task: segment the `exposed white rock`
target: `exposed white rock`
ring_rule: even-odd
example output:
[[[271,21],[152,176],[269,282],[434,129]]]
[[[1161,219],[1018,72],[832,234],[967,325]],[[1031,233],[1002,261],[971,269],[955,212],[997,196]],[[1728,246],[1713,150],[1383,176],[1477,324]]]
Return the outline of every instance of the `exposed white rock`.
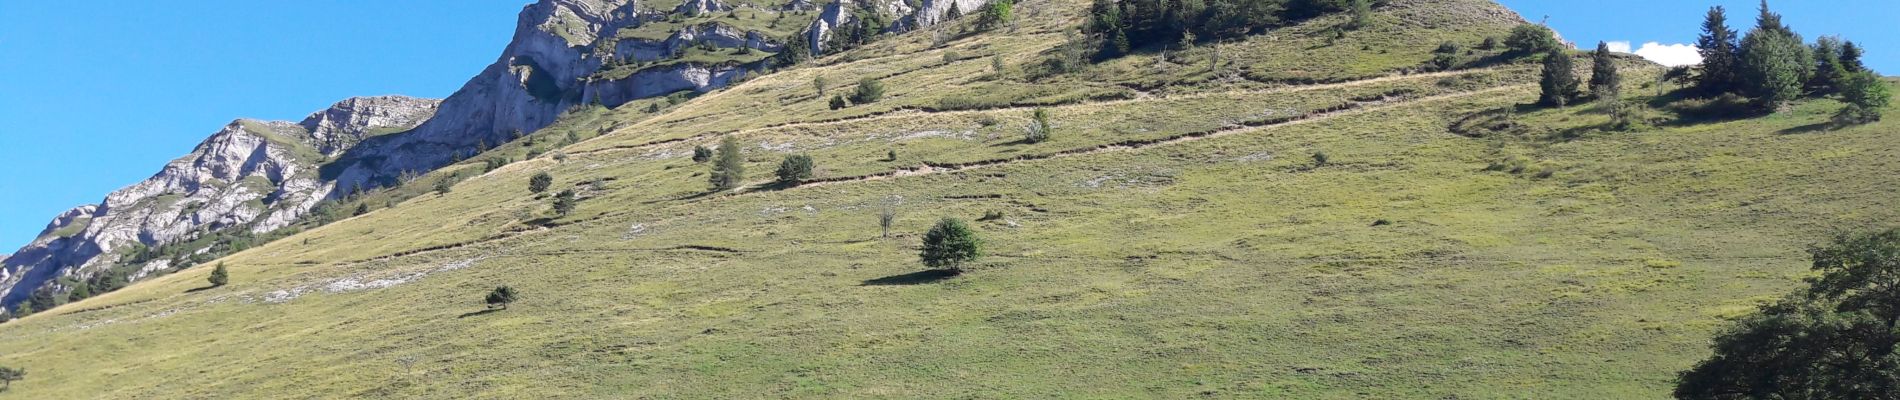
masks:
[[[298,124],[308,133],[309,141],[323,154],[333,156],[354,145],[370,135],[381,133],[395,133],[382,130],[395,127],[405,128],[417,126],[435,113],[439,100],[421,99],[403,96],[355,97],[339,103],[326,110],[311,114]]]
[[[731,6],[723,4],[717,0],[685,0],[673,12],[690,16],[699,16],[714,12],[721,12],[734,10]]]
[[[322,146],[347,147],[374,133],[411,128],[436,108],[433,100],[390,96],[346,100],[299,122],[236,120],[198,144],[190,153],[171,162],[148,179],[109,194],[99,206],[81,206],[57,216],[35,240],[4,261],[0,271],[0,291],[4,291],[4,302],[9,306],[61,276],[90,277],[115,264],[130,248],[188,241],[208,233],[236,228],[263,233],[289,225],[330,194],[331,185],[320,183],[317,167],[323,161]],[[156,260],[143,265],[128,276],[135,280],[171,267],[170,260]]]
[[[918,9],[912,16],[901,21],[899,25],[893,26],[893,30],[904,31],[933,26],[945,20],[953,3],[963,15],[970,16],[976,15],[981,8],[988,4],[988,0],[922,0]]]

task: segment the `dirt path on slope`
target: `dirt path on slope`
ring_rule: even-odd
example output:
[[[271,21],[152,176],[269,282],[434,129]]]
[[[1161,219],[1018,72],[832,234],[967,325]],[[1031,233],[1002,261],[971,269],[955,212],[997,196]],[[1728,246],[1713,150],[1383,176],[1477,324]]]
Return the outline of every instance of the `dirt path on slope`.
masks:
[[[1201,99],[1205,98],[1227,96],[1253,96],[1346,88],[1412,79],[1426,79],[1458,76],[1498,71],[1502,68],[1477,69],[1416,74],[1391,74],[1375,78],[1336,83],[1192,93],[1166,96],[1156,96],[1104,101],[1088,101],[1072,104],[1049,106],[1011,106],[981,109],[946,111],[930,111],[914,108],[900,108],[868,115],[830,120],[782,123],[727,132],[708,132],[684,137],[665,139],[630,145],[620,145],[566,153],[572,156],[628,151],[645,150],[660,146],[727,135],[744,136],[772,130],[832,126],[925,116],[953,116],[1030,111],[1038,108],[1060,110],[1093,107],[1106,107],[1130,104]]]

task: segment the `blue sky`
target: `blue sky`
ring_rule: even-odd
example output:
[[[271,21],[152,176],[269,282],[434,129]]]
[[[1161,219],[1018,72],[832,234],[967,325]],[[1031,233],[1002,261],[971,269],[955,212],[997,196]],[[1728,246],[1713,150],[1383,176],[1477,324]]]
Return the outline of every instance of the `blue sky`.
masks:
[[[1498,0],[1534,23],[1548,17],[1548,23],[1567,39],[1587,49],[1593,49],[1598,41],[1626,41],[1639,50],[1646,42],[1655,42],[1661,45],[1694,43],[1700,32],[1700,24],[1710,6],[1721,5],[1727,7],[1731,28],[1745,32],[1755,24],[1759,0],[1602,0],[1584,1],[1562,0]],[[1866,62],[1873,68],[1887,75],[1900,75],[1900,30],[1894,26],[1895,18],[1900,16],[1900,0],[1772,0],[1771,8],[1784,16],[1784,21],[1810,41],[1822,35],[1840,35],[1865,47],[1867,52]]]
[[[145,178],[233,118],[296,120],[346,97],[391,94],[444,98],[496,57],[513,32],[515,15],[528,0],[336,0],[317,2],[234,0],[149,1],[46,1],[0,0],[0,52],[9,58],[0,64],[0,179],[0,253],[9,252],[32,239],[53,215],[76,205],[98,202],[107,193]],[[1592,47],[1596,41],[1628,41],[1637,49],[1645,42],[1692,43],[1703,11],[1716,2],[1697,0],[1502,0],[1534,22],[1549,14],[1549,23],[1570,39]],[[1869,47],[1869,64],[1891,75],[1900,69],[1900,31],[1890,26],[1900,4],[1890,0],[1780,1],[1776,5],[1790,24],[1810,38],[1825,34],[1842,34]],[[1754,1],[1724,1],[1738,27],[1753,24]]]

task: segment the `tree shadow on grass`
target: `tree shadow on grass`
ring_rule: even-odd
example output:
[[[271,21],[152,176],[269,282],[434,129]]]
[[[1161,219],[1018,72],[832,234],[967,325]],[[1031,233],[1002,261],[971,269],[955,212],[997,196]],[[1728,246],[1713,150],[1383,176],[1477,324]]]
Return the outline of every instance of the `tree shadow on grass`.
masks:
[[[903,286],[929,284],[949,279],[958,276],[962,272],[950,270],[927,270],[910,273],[884,277],[864,281],[860,286]]]
[[[461,314],[456,318],[466,318],[480,316],[501,311],[506,309],[494,308],[489,308],[483,310]]]
[[[219,286],[212,286],[200,287],[186,290],[184,293],[188,294],[193,293],[214,289]]]
[[[1805,134],[1829,131],[1838,129],[1838,125],[1830,121],[1831,122],[1823,122],[1784,129],[1777,132],[1782,135],[1790,135]]]

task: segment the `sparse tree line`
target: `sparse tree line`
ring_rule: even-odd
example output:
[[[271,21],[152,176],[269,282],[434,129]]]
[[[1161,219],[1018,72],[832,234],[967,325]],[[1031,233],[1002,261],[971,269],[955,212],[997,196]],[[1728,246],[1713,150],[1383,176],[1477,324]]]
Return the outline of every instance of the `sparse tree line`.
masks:
[[[1754,110],[1729,110],[1724,113],[1774,112],[1799,99],[1837,96],[1846,105],[1834,117],[1836,124],[1847,125],[1878,121],[1891,100],[1890,90],[1880,77],[1862,64],[1863,49],[1853,42],[1836,37],[1822,37],[1809,46],[1764,0],[1761,4],[1755,26],[1741,36],[1729,27],[1726,10],[1719,6],[1711,8],[1705,18],[1697,45],[1704,61],[1698,68],[1671,71],[1666,77],[1692,83],[1694,94],[1704,98],[1732,98],[1722,103],[1747,103]],[[1527,25],[1513,32],[1507,43],[1517,54],[1544,53],[1540,103],[1563,107],[1583,94],[1570,55],[1557,44],[1546,27]],[[1593,55],[1593,70],[1589,85],[1591,97],[1611,101],[1613,114],[1620,118],[1625,115],[1620,106],[1621,77],[1606,44],[1600,44]]]
[[[1836,96],[1846,105],[1832,118],[1836,127],[1878,121],[1892,98],[1887,85],[1861,62],[1862,50],[1857,44],[1835,37],[1822,37],[1809,46],[1762,1],[1756,26],[1738,39],[1736,32],[1728,27],[1726,10],[1720,6],[1710,9],[1702,25],[1703,31],[1697,45],[1705,61],[1697,68],[1680,67],[1667,72],[1663,79],[1693,84],[1693,88],[1681,92],[1712,100],[1716,107],[1700,111],[1726,117],[1781,110],[1798,99]],[[1602,102],[1612,117],[1612,126],[1627,130],[1638,123],[1622,99],[1623,78],[1607,45],[1601,42],[1591,56],[1593,66],[1587,84],[1576,76],[1572,56],[1555,39],[1547,27],[1526,25],[1516,28],[1506,42],[1511,54],[1520,57],[1543,54],[1540,104],[1561,107],[1586,98]]]
[[[1353,16],[1343,29],[1358,29],[1369,22],[1372,7],[1379,5],[1384,0],[1095,0],[1084,28],[1096,60],[1119,57],[1143,48],[1175,45],[1186,47],[1203,40],[1223,40],[1239,38],[1296,21],[1336,12],[1351,12]]]
[[[1704,61],[1694,77],[1694,85],[1701,95],[1711,97],[1737,95],[1749,98],[1758,109],[1775,110],[1799,98],[1838,95],[1847,105],[1836,117],[1842,123],[1865,123],[1879,120],[1892,95],[1876,74],[1862,64],[1863,49],[1853,42],[1836,37],[1822,37],[1810,46],[1762,0],[1755,26],[1737,39],[1737,32],[1728,26],[1726,9],[1719,6],[1710,9],[1702,25],[1703,32],[1697,43]]]

